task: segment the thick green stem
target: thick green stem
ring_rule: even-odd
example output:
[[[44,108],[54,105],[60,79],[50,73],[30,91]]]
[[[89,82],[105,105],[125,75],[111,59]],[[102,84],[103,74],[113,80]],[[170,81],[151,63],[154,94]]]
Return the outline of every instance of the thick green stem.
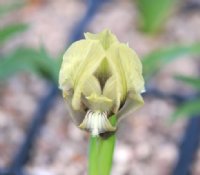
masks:
[[[92,137],[92,135],[90,139],[89,158],[89,165],[88,174],[91,175],[110,175],[111,170],[112,166],[113,155],[116,137],[114,132],[112,134],[105,138],[100,137]],[[115,126],[116,122],[116,116],[113,115],[113,116],[109,118],[110,121],[113,126]]]

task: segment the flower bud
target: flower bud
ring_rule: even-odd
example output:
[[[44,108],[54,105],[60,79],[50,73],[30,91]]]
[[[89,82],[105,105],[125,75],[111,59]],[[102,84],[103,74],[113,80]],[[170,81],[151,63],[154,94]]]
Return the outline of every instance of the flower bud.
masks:
[[[143,104],[143,100],[141,96],[141,92],[144,91],[144,81],[142,75],[142,65],[136,53],[126,44],[120,43],[114,35],[109,30],[105,30],[98,34],[85,33],[85,39],[73,43],[68,49],[64,55],[59,77],[59,86],[63,93],[63,97],[66,99],[68,108],[71,116],[75,123],[82,129],[90,131],[94,137],[102,133],[116,130],[116,126],[112,126],[108,118],[114,114],[117,118],[118,121],[129,112],[134,110]]]

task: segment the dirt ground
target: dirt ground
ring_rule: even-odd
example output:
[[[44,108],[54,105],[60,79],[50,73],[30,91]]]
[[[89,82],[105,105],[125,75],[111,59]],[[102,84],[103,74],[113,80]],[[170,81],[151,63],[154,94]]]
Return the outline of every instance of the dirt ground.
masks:
[[[138,111],[132,114],[121,122],[117,132],[117,140],[112,175],[169,175],[175,165],[178,155],[178,144],[182,138],[187,119],[182,119],[172,124],[169,123],[169,118],[175,107],[173,102],[146,96],[144,107]],[[40,133],[31,154],[31,159],[25,167],[27,174],[34,175],[86,175],[87,165],[88,137],[88,133],[79,130],[72,122],[68,115],[66,105],[61,97],[57,97],[54,107],[49,112],[47,120]],[[95,33],[107,28],[117,35],[120,41],[124,42],[128,42],[130,47],[134,48],[141,58],[148,53],[156,48],[169,46],[175,43],[191,43],[196,41],[200,41],[200,11],[194,11],[186,12],[178,8],[175,13],[167,22],[163,30],[157,35],[153,36],[149,36],[138,30],[137,9],[132,1],[126,0],[117,0],[105,3],[89,25],[87,30]],[[66,48],[67,39],[69,38],[73,28],[84,14],[86,10],[86,6],[85,1],[77,0],[59,0],[55,1],[51,0],[32,0],[26,7],[12,15],[7,16],[4,20],[0,21],[0,26],[5,24],[10,21],[22,21],[29,24],[29,29],[25,32],[13,38],[11,42],[7,43],[3,48],[5,52],[22,45],[39,48],[42,43],[52,56],[56,57],[63,53]],[[46,94],[49,86],[48,82],[37,76],[25,73],[21,73],[12,77],[5,83],[0,86],[0,167],[4,167],[8,166],[13,156],[23,140],[27,129],[32,119],[32,115],[36,109],[40,98]],[[199,71],[195,60],[190,57],[185,57],[166,66],[152,81],[153,85],[164,92],[174,92],[189,93],[190,89],[182,84],[178,84],[171,76],[181,73],[185,75],[198,75]],[[197,160],[193,167],[193,175],[200,175],[200,151],[197,156]]]

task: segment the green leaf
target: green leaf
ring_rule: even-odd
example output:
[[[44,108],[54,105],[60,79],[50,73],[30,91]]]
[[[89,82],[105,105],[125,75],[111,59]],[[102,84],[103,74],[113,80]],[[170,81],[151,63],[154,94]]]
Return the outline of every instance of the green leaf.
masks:
[[[200,78],[198,77],[192,77],[180,75],[176,75],[175,78],[176,79],[185,83],[192,86],[194,88],[198,90],[200,90]]]
[[[169,15],[172,11],[176,4],[177,0],[137,0],[136,3],[138,7],[139,11],[140,19],[139,21],[142,23],[141,26],[143,31],[147,33],[152,33],[156,32],[160,29],[162,25],[166,20]]]
[[[57,60],[55,59],[50,58],[44,50],[37,51],[33,49],[27,48],[20,48],[7,55],[1,60],[0,65],[0,79],[4,79],[4,80],[8,78],[16,73],[23,71],[27,71],[33,73],[34,73],[47,79],[57,82],[57,80],[59,69],[59,65]]]
[[[40,54],[40,58],[43,58],[41,59],[40,60],[38,56],[38,60],[37,58],[36,63],[38,67],[38,68],[43,75],[43,76],[56,82],[58,81],[58,77],[60,65],[59,59],[55,59],[50,56],[43,46],[41,46],[39,54]]]
[[[27,25],[22,23],[17,23],[19,24],[11,24],[4,27],[0,29],[0,44],[2,44],[15,35],[26,30],[27,29]]]
[[[145,56],[144,55],[143,63],[144,75],[146,79],[148,79],[158,71],[165,65],[178,58],[181,58],[181,56],[188,55],[200,55],[200,43],[193,43],[195,44],[187,45],[177,45],[161,49],[159,49]]]
[[[200,112],[200,99],[198,99],[196,100],[187,102],[182,105],[176,109],[176,110],[173,114],[171,119],[173,120],[171,121],[174,121],[179,118],[184,116],[187,117],[193,116],[199,114]]]
[[[0,79],[6,80],[4,79],[6,79],[12,75],[20,71],[30,71],[28,72],[36,71],[35,68],[34,64],[32,64],[32,62],[31,57],[35,57],[37,54],[34,50],[30,49],[27,49],[21,48],[19,49],[18,49],[14,52],[10,53],[10,54],[5,56],[1,59],[0,66]]]
[[[13,59],[15,60],[7,60],[3,61],[0,65],[0,78],[1,80],[5,80],[11,76],[16,74],[16,73],[25,71],[28,72],[37,72],[37,69],[36,71],[34,65],[30,64],[27,60],[27,62],[22,62],[24,63],[17,61],[19,60]]]

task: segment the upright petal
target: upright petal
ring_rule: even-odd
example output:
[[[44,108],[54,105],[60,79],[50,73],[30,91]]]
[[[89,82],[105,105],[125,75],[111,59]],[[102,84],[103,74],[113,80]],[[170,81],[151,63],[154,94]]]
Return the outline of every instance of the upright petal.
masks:
[[[103,95],[111,99],[112,99],[113,103],[111,110],[114,113],[116,113],[118,110],[120,106],[120,94],[117,93],[117,81],[115,77],[116,76],[112,76],[106,81],[103,91]]]
[[[141,93],[142,90],[144,90],[144,80],[142,74],[142,65],[140,60],[135,52],[130,48],[126,45],[125,44],[122,44],[118,45],[119,52],[119,56],[121,60],[122,66],[125,70],[125,75],[127,83],[128,90],[135,89],[133,90],[137,93]]]
[[[88,96],[89,96],[93,93],[98,94],[96,95],[100,95],[101,93],[101,88],[100,84],[98,80],[94,75],[90,75],[89,77],[88,75],[88,80],[87,78],[83,85],[82,91],[83,95],[87,97]]]
[[[84,34],[86,39],[89,40],[96,40],[100,41],[104,49],[107,50],[112,44],[117,43],[118,43],[118,40],[115,35],[113,35],[110,31],[106,29],[107,30],[104,30],[101,32],[97,34],[87,33]]]
[[[126,45],[124,44],[115,44],[108,50],[107,54],[108,56],[107,57],[110,64],[108,65],[112,65],[113,72],[114,72],[119,75],[116,77],[121,77],[120,80],[123,87],[123,89],[128,91],[132,89],[139,93],[144,89],[144,80],[142,76],[142,65],[138,57],[135,52]]]
[[[93,111],[100,111],[104,112],[109,110],[109,109],[112,104],[112,100],[106,97],[102,96],[102,94],[100,84],[96,77],[94,76],[90,76],[87,82],[84,83],[82,94],[83,92],[82,99],[82,100],[85,106],[89,109]]]
[[[115,94],[116,92],[115,97],[116,97],[115,102],[118,105],[116,106],[115,107],[115,113],[119,110],[120,104],[121,102],[125,100],[126,95],[127,91],[127,80],[125,74],[125,70],[127,69],[124,69],[122,61],[120,58],[118,46],[120,44],[116,44],[112,46],[111,46],[109,50],[107,51],[106,56],[110,68],[112,73],[112,79],[109,79],[115,82]],[[109,82],[110,84],[112,83],[108,81],[106,84],[108,86]],[[105,88],[105,92],[107,91],[106,88],[109,88],[107,87]]]
[[[81,103],[81,94],[83,87],[84,83],[88,80],[88,77],[92,75],[102,61],[105,56],[105,53],[101,45],[98,41],[92,40],[81,40],[79,41],[74,43],[67,51],[64,55],[63,59],[62,68],[61,66],[59,81],[61,89],[63,89],[66,85],[66,83],[69,87],[73,87],[74,91],[74,94],[72,100],[72,105],[75,110],[79,110]]]

